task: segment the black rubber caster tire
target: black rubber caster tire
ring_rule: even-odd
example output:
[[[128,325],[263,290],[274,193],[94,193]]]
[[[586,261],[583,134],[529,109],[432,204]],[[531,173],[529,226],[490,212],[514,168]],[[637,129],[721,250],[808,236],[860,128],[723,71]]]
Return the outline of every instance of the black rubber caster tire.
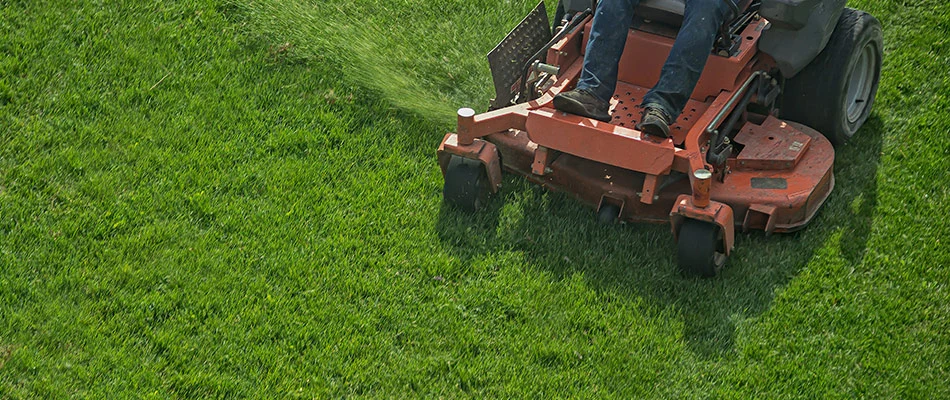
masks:
[[[711,278],[717,275],[725,263],[726,257],[721,249],[722,245],[721,229],[718,225],[693,219],[687,219],[681,225],[678,237],[678,263],[680,271],[684,276],[693,277]]]
[[[446,202],[460,209],[470,212],[477,212],[486,205],[490,194],[490,185],[485,167],[480,161],[453,155],[450,160],[444,176],[443,197]]]
[[[845,8],[840,17],[827,45],[815,59],[799,73],[786,81],[781,104],[781,118],[804,124],[819,131],[836,146],[844,145],[859,130],[870,114],[879,84],[883,51],[883,38],[881,24],[875,17],[863,11]]]
[[[619,206],[612,204],[608,203],[603,205],[600,209],[597,214],[597,219],[599,223],[603,225],[607,225],[615,223],[619,221],[620,212],[621,210]]]

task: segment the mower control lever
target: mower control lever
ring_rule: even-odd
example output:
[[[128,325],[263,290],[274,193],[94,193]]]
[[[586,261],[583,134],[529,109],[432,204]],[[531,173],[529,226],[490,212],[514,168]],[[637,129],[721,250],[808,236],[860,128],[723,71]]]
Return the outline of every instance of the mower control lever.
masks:
[[[535,61],[532,65],[532,70],[536,72],[542,73],[546,73],[550,75],[558,75],[560,71],[560,67],[558,66],[543,63],[539,61]]]
[[[732,95],[727,103],[707,127],[706,131],[709,135],[709,151],[707,155],[707,161],[711,164],[718,167],[724,164],[733,151],[730,134],[754,95],[758,92],[763,92],[757,85],[756,90],[752,90],[754,83],[759,82],[769,86],[773,80],[765,71],[757,71],[749,76],[740,88]]]
[[[585,21],[588,16],[592,15],[593,11],[589,8],[584,11],[574,16],[569,23],[562,28],[550,41],[543,46],[531,57],[528,60],[524,66],[521,76],[521,87],[518,96],[519,99],[524,99],[527,91],[527,82],[529,73],[535,60],[539,60],[543,53],[547,51],[552,46],[561,40],[583,22]]]

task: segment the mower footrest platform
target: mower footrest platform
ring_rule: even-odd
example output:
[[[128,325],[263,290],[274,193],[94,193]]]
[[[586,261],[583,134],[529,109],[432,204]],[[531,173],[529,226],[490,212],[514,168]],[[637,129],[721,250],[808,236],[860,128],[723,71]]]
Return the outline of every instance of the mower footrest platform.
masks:
[[[793,127],[788,123],[771,116],[760,125],[747,123],[735,138],[735,142],[744,145],[744,149],[737,157],[737,168],[745,170],[791,170],[799,163],[812,141],[808,135]]]
[[[663,175],[669,173],[673,164],[675,150],[672,140],[666,139],[655,141],[642,135],[639,131],[546,108],[529,111],[526,123],[527,131],[531,141],[543,147],[560,151],[590,160],[652,175]]]

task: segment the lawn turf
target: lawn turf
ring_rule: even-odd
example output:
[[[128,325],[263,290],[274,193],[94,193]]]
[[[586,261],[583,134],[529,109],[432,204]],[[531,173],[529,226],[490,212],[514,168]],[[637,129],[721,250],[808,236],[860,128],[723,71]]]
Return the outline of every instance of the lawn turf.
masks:
[[[675,271],[675,246],[666,226],[636,225],[598,226],[591,211],[563,194],[547,193],[511,175],[487,211],[473,217],[444,206],[434,151],[459,105],[484,107],[491,92],[483,56],[534,4],[527,2],[374,0],[361,3],[252,0],[96,1],[0,1],[0,397],[202,397],[455,396],[918,398],[950,398],[950,257],[947,252],[950,154],[950,77],[950,5],[944,2],[852,1],[850,5],[874,13],[884,24],[886,53],[882,82],[874,114],[854,142],[837,150],[835,191],[809,229],[790,235],[741,234],[724,276],[713,280],[682,279]]]

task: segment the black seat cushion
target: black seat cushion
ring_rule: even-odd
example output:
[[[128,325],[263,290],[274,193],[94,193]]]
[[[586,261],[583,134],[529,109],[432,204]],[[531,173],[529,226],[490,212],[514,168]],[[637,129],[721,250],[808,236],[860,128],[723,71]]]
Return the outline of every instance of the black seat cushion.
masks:
[[[641,0],[635,13],[645,20],[648,20],[660,22],[679,27],[682,23],[685,10],[685,0]]]
[[[648,20],[660,22],[674,26],[681,26],[685,10],[686,0],[641,0],[636,11],[637,15],[641,16],[644,20]],[[736,0],[740,13],[748,9],[753,0]],[[725,2],[730,0],[721,0]],[[735,19],[738,15],[732,17]]]

